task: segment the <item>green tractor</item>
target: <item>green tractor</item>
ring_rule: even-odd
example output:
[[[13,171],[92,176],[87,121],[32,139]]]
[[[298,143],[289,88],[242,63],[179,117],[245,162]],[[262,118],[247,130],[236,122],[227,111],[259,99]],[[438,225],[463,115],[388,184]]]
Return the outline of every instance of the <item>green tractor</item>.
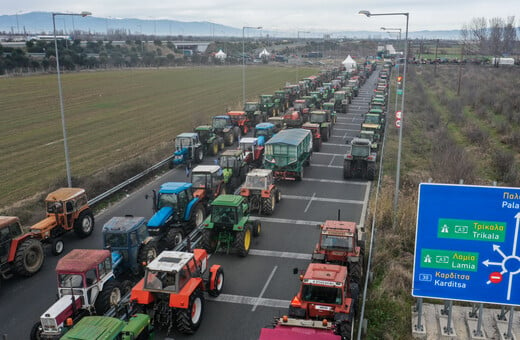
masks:
[[[374,133],[374,141],[380,142],[383,131],[383,123],[380,115],[379,114],[371,113],[367,113],[365,116],[364,122],[362,123],[361,128],[363,130],[373,131]]]
[[[310,96],[314,97],[314,101],[315,105],[316,108],[321,109],[323,104],[323,96],[321,92],[319,91],[311,91],[310,94]]]
[[[205,154],[212,156],[216,156],[219,151],[223,150],[224,146],[224,141],[222,137],[216,135],[212,126],[210,125],[200,125],[194,129],[194,132],[198,134],[200,141],[204,147]]]
[[[252,238],[259,236],[261,228],[260,220],[251,220],[249,213],[249,207],[247,203],[246,198],[238,195],[220,195],[211,204],[211,213],[202,225],[203,230],[202,245],[208,252],[214,252],[218,250],[225,250],[228,254],[231,249],[235,249],[240,257],[245,257],[249,252],[251,246]]]
[[[284,90],[277,90],[279,91],[275,91],[274,95],[275,109],[278,113],[283,112],[288,109],[289,105],[289,104],[286,93]]]
[[[226,186],[226,192],[233,193],[244,181],[246,177],[248,170],[248,166],[244,159],[244,152],[240,149],[233,149],[231,150],[226,150],[220,155],[219,160],[219,164],[223,172],[224,182]]]
[[[366,139],[354,138],[351,142],[347,151],[344,157],[343,170],[343,179],[349,179],[355,177],[363,178],[368,180],[372,180],[375,178],[376,168],[376,162],[377,154],[372,151],[370,141]]]
[[[327,111],[329,114],[331,126],[333,126],[336,122],[337,117],[337,113],[334,106],[334,102],[332,101],[331,101],[323,104],[323,110]]]
[[[135,314],[130,317],[128,322],[113,317],[99,316],[87,316],[83,318],[60,339],[63,340],[137,340],[150,340],[154,339],[154,331],[151,319],[147,314]]]
[[[273,95],[261,95],[260,98],[260,110],[262,114],[266,117],[270,117],[274,115],[275,115],[275,104],[274,100]]]
[[[375,141],[374,131],[362,130],[361,130],[359,134],[359,138],[366,139],[370,141],[371,143],[371,151],[373,152],[377,152],[379,146],[376,140]]]
[[[329,112],[324,110],[316,110],[310,112],[310,118],[309,122],[321,125],[320,126],[320,131],[321,137],[324,142],[328,141],[331,135],[332,131],[332,126]]]
[[[244,110],[250,122],[252,122],[252,126],[265,121],[267,117],[263,115],[261,110],[260,107],[260,103],[258,102],[246,102],[244,106]]]
[[[336,112],[340,112],[346,114],[348,110],[349,104],[349,98],[347,97],[347,93],[344,91],[336,91],[334,94],[334,109]]]

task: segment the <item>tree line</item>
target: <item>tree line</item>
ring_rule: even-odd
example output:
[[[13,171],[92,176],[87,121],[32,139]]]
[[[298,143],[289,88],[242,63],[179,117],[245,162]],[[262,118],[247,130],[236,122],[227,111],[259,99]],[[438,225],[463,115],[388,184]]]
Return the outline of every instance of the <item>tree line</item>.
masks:
[[[515,26],[515,16],[508,16],[506,19],[498,17],[487,19],[483,17],[473,18],[470,22],[463,25],[461,31],[461,38],[467,53],[497,56],[509,55],[513,53],[515,48],[515,44],[517,40],[517,29]]]

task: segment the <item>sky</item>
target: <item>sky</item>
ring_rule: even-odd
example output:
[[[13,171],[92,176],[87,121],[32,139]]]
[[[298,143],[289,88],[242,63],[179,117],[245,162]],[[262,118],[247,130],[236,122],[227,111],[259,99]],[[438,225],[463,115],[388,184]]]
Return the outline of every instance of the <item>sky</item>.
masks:
[[[53,12],[74,12],[89,11],[96,17],[152,19],[168,19],[184,21],[206,21],[240,28],[244,26],[262,26],[265,30],[280,31],[366,31],[379,31],[380,27],[405,28],[405,16],[376,16],[368,18],[357,13],[361,10],[367,10],[374,13],[410,12],[409,31],[432,30],[445,30],[460,29],[463,23],[468,23],[473,17],[483,17],[487,18],[515,16],[517,25],[520,26],[520,0],[405,0],[367,0],[361,1],[329,0],[325,1],[311,0],[199,0],[184,1],[176,0],[91,0],[86,2],[55,0],[21,0],[17,1],[4,1],[0,6],[0,14],[18,14],[36,11]]]

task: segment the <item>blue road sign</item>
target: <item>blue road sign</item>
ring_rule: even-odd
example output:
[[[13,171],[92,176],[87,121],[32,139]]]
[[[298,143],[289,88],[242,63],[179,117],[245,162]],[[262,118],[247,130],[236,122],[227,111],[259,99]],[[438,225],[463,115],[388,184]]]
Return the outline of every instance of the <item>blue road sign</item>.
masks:
[[[512,305],[520,305],[520,250],[517,249],[519,236],[520,218],[520,188],[494,187],[422,183],[419,188],[412,296],[416,297],[437,298],[441,299]]]

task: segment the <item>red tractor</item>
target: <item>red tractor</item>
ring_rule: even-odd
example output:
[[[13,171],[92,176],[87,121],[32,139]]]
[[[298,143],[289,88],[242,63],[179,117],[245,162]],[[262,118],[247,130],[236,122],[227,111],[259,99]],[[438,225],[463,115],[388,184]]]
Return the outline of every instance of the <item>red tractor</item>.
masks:
[[[241,134],[244,135],[248,133],[251,129],[251,122],[245,111],[230,111],[226,113],[231,119],[233,125],[239,127],[241,131]]]
[[[301,128],[303,123],[303,117],[301,113],[293,108],[289,108],[289,110],[284,114],[283,119],[285,124],[287,128]]]
[[[305,121],[307,121],[310,113],[311,107],[310,99],[308,98],[306,99],[298,99],[294,101],[293,106],[296,111],[298,111],[304,120]]]
[[[186,334],[193,334],[199,327],[202,321],[205,301],[204,291],[215,297],[221,293],[224,282],[224,272],[220,265],[214,265],[209,268],[209,274],[204,278],[208,264],[208,255],[205,249],[194,249],[193,253],[174,251],[164,251],[147,265],[144,277],[132,288],[130,300],[137,305],[137,309],[151,316],[155,325],[166,329],[169,335],[175,326],[179,332]]]
[[[319,241],[316,245],[312,256],[313,262],[319,262],[343,265],[348,267],[350,278],[354,282],[360,285],[363,271],[364,257],[364,242],[358,230],[355,222],[327,220],[324,224],[320,225],[320,237]]]
[[[242,187],[240,187],[240,195],[246,198],[248,203],[250,212],[257,212],[266,215],[271,215],[274,211],[276,205],[281,199],[281,193],[278,187],[275,185],[272,170],[264,169],[252,169],[247,175],[244,183]]]
[[[240,139],[239,147],[242,151],[244,155],[244,160],[250,168],[256,168],[261,167],[263,160],[264,146],[258,144],[258,138],[254,137],[247,137]]]
[[[302,128],[305,129],[310,130],[312,134],[313,138],[313,151],[318,153],[321,149],[322,141],[320,131],[320,126],[319,124],[307,122],[302,125]]]
[[[359,293],[359,289],[357,283],[351,283],[347,267],[338,265],[315,263],[310,263],[304,275],[299,276],[302,281],[301,289],[291,301],[289,309],[289,317],[307,320],[320,320],[324,323],[330,321],[334,326],[334,332],[339,335],[345,340],[350,340],[352,332],[352,324],[354,320],[355,311],[355,307]],[[296,267],[294,272],[297,273]]]

